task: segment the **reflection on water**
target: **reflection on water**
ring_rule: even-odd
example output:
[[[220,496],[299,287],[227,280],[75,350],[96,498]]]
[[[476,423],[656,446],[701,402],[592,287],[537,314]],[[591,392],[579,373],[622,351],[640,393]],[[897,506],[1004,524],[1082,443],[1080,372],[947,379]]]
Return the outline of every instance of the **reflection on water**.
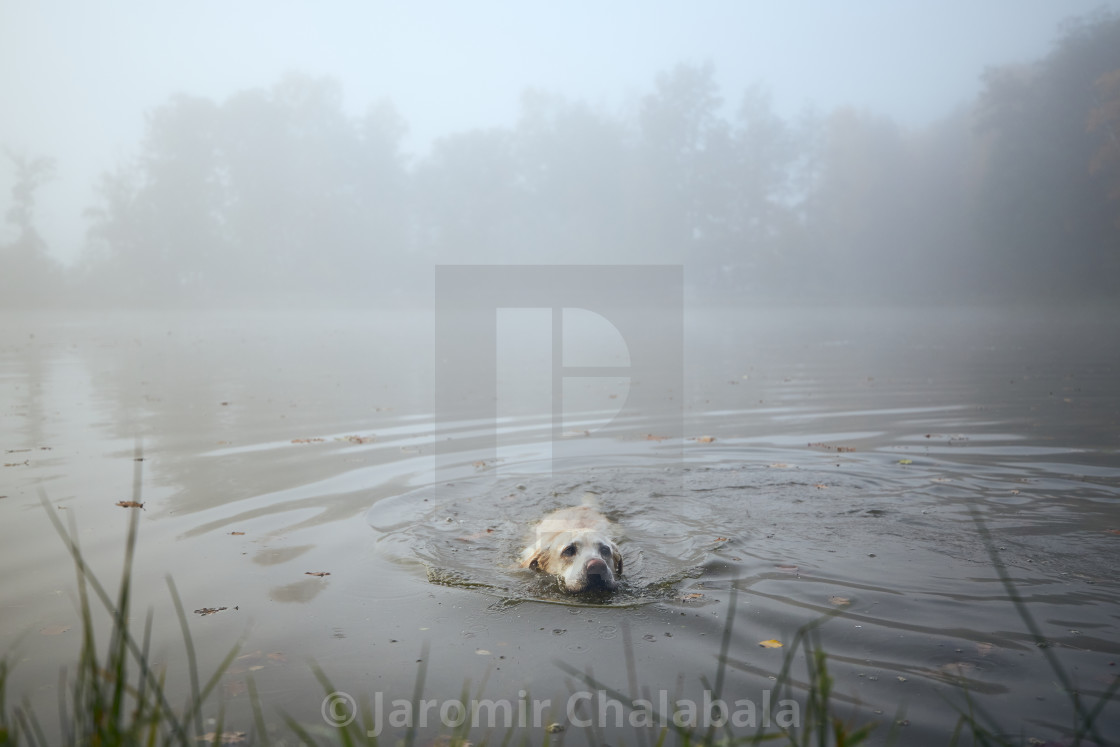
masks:
[[[605,379],[581,392],[562,429],[567,461],[553,460],[551,419],[523,403],[543,400],[513,369],[501,370],[500,452],[486,451],[488,420],[467,418],[445,425],[457,456],[444,481],[433,486],[432,315],[405,313],[98,316],[84,320],[23,316],[0,320],[0,556],[1,644],[21,657],[9,687],[51,709],[58,669],[77,653],[72,571],[38,501],[40,487],[55,510],[74,515],[89,562],[108,582],[117,572],[136,438],[143,446],[143,516],[135,598],[156,611],[157,637],[171,672],[182,663],[164,576],[172,575],[188,609],[228,607],[190,622],[202,650],[222,652],[248,629],[247,648],[268,663],[255,676],[267,702],[314,723],[322,692],[300,662],[312,656],[340,689],[409,697],[422,645],[431,647],[425,695],[457,698],[465,680],[484,682],[487,696],[514,698],[521,687],[563,704],[567,686],[555,661],[587,669],[622,691],[666,689],[696,698],[714,674],[732,587],[737,591],[725,688],[755,700],[780,668],[783,651],[758,647],[766,639],[786,642],[806,622],[833,615],[820,631],[840,699],[861,719],[906,720],[905,743],[944,743],[967,691],[1005,730],[1043,740],[1068,738],[1069,702],[1056,688],[1045,655],[1056,655],[1090,702],[1112,683],[1120,650],[1120,586],[1115,571],[1120,529],[1120,354],[1115,313],[740,311],[691,312],[686,327],[686,390],[665,395],[683,401],[685,438],[669,438],[656,418],[615,419],[620,382]],[[627,584],[613,596],[575,600],[513,565],[530,524],[552,508],[578,503],[592,490],[621,531]],[[1028,631],[992,565],[976,519],[991,531],[995,548],[1041,631],[1046,649]],[[245,695],[227,676],[234,718]],[[1105,707],[1102,724],[1117,723],[1115,701]]]

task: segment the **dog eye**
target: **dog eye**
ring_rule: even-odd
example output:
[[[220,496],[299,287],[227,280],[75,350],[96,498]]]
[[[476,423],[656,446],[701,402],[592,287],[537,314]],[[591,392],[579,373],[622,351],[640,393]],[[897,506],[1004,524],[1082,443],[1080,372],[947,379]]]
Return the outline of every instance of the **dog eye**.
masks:
[[[610,557],[612,555],[610,546],[602,545],[600,548],[600,554],[605,557]]]
[[[576,548],[574,544],[570,544],[563,549],[561,553],[562,557],[573,557],[576,553]]]

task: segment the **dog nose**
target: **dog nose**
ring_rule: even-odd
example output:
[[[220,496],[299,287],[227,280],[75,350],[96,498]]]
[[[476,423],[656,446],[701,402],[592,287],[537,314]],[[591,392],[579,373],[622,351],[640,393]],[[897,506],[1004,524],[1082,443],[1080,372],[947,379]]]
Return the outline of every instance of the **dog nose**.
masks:
[[[585,567],[586,573],[589,575],[605,575],[609,570],[605,562],[599,558],[592,558],[587,563]]]

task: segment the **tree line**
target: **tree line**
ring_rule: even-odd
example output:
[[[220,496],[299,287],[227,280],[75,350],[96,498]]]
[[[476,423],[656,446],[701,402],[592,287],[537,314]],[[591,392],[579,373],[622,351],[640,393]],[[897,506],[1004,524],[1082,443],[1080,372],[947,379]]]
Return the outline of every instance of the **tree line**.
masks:
[[[450,133],[413,161],[401,149],[408,125],[389,103],[377,103],[358,119],[345,114],[338,82],[291,73],[269,88],[242,91],[221,102],[179,93],[150,113],[136,157],[101,177],[86,217],[89,244],[80,263],[64,269],[53,262],[34,222],[35,192],[56,173],[54,161],[9,153],[17,175],[5,217],[15,238],[0,245],[0,304],[169,305],[328,302],[355,304],[405,300],[428,280],[433,263],[681,263],[696,294],[718,301],[976,302],[1095,296],[1114,299],[1120,278],[1120,14],[1103,11],[1067,22],[1049,55],[1032,63],[987,69],[979,99],[922,128],[907,128],[872,112],[851,108],[784,118],[775,113],[765,87],[754,87],[725,102],[711,65],[682,64],[657,76],[650,90],[623,113],[535,90],[524,92],[515,125]]]

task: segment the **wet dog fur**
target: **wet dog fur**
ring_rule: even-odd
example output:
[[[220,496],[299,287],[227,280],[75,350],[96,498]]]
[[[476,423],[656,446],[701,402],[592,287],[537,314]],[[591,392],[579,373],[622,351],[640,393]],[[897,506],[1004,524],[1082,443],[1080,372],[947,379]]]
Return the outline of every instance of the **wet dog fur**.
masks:
[[[534,539],[522,552],[520,566],[555,576],[563,590],[572,593],[580,593],[591,590],[614,590],[622,573],[623,563],[621,554],[612,536],[613,524],[593,506],[585,505],[560,509],[545,516],[535,528]]]

